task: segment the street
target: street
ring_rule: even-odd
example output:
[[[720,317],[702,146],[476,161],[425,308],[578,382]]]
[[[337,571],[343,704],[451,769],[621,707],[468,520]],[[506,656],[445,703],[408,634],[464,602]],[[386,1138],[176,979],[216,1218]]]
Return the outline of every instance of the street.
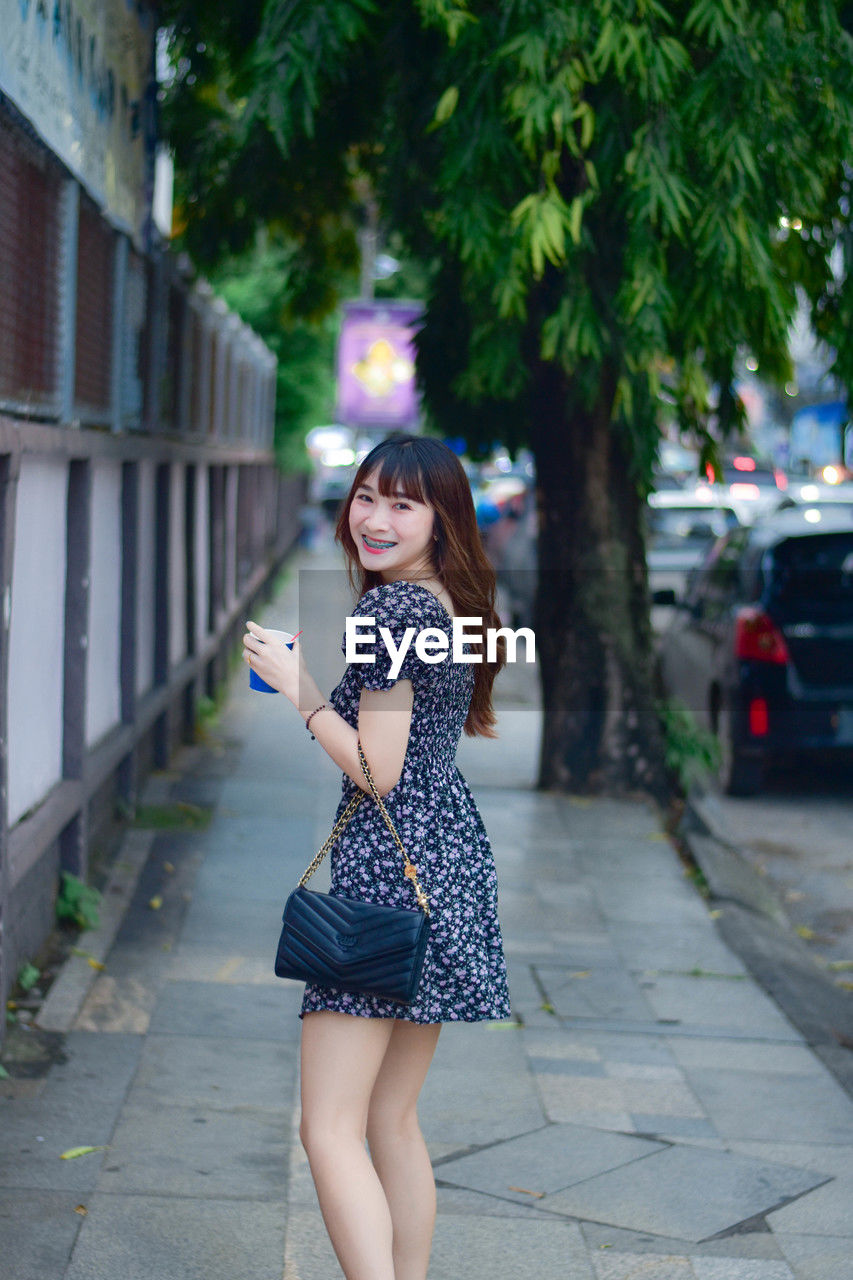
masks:
[[[853,800],[850,769],[801,764],[799,768],[777,769],[768,778],[764,792],[753,798],[737,798],[715,794],[715,805],[734,844],[758,873],[766,877],[781,899],[786,914],[817,956],[834,967],[839,984],[848,981],[853,971]]]

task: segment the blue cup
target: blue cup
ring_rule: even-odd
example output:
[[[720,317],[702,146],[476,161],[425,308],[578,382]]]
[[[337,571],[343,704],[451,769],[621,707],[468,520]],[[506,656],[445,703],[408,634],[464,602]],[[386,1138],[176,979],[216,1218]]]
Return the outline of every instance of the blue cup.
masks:
[[[279,691],[260,678],[250,667],[249,677],[250,689],[259,692],[274,694],[278,693]],[[281,638],[282,642],[292,651],[294,634],[287,631],[272,630],[268,630],[268,635]],[[262,644],[258,637],[256,637]]]

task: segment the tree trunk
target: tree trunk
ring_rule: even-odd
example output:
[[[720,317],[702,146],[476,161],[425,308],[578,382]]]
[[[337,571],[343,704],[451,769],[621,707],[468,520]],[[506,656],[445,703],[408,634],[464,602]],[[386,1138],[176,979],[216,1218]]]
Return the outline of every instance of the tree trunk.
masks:
[[[654,708],[651,637],[642,519],[643,505],[631,476],[625,442],[611,422],[613,388],[603,381],[593,408],[573,408],[567,378],[556,367],[540,365],[535,394],[535,428],[532,443],[537,468],[539,505],[539,577],[535,621],[542,684],[544,719],[538,786],[581,793],[623,794],[642,790],[663,800],[667,792],[660,724]]]

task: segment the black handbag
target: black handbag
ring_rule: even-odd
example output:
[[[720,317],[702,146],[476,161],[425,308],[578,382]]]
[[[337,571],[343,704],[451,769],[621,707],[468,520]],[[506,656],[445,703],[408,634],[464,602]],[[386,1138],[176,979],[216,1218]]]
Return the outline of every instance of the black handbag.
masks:
[[[366,796],[360,790],[351,800],[329,836],[286,901],[275,963],[275,975],[332,987],[342,991],[374,995],[408,1005],[414,1002],[420,981],[430,925],[429,903],[418,881],[417,872],[405,850],[370,773],[360,742],[357,747],[363,772],[383,818],[403,858],[405,876],[411,881],[418,903],[418,908],[392,907],[309,890],[305,886]]]

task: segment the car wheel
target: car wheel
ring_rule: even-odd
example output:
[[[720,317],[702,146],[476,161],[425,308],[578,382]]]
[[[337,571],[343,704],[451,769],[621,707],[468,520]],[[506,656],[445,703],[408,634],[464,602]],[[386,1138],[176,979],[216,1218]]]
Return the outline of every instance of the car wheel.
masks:
[[[764,768],[762,758],[745,754],[735,732],[729,706],[724,701],[717,710],[716,730],[720,748],[720,762],[718,773],[720,787],[725,794],[744,797],[756,794],[762,788]]]

